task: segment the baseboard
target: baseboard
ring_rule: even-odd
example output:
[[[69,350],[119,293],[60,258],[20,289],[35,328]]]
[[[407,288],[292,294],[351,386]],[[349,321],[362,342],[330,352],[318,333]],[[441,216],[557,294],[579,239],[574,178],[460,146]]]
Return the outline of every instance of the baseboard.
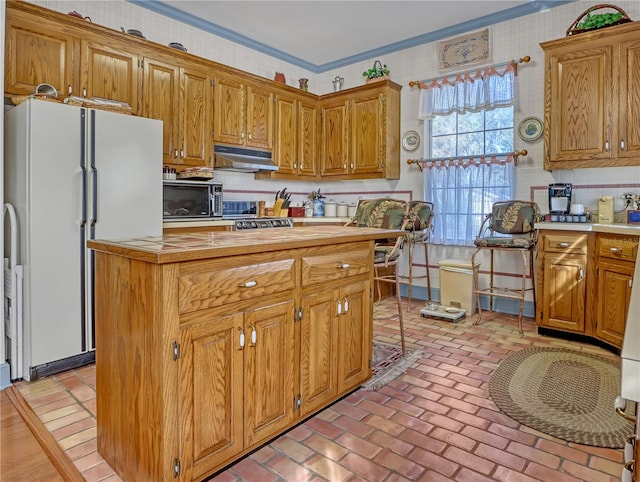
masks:
[[[493,311],[517,316],[519,311],[519,301],[505,298],[494,298],[494,307]],[[427,295],[427,287],[413,286],[411,294],[412,300],[421,300],[426,302],[429,299]],[[523,316],[533,318],[535,318],[535,307],[532,301],[525,300],[523,308]],[[441,298],[439,288],[431,288],[431,300],[435,302],[439,302]],[[483,294],[480,298],[482,309],[489,310],[489,297]],[[408,295],[408,287],[404,284],[400,284],[400,290],[401,296],[406,298]]]

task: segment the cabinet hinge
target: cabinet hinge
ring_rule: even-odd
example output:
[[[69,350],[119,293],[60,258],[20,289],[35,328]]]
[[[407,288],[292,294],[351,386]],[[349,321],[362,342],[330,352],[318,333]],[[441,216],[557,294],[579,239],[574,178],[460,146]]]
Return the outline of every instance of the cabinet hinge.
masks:
[[[303,316],[303,309],[300,307],[299,307],[295,309],[294,318],[294,322],[298,322],[302,320]]]
[[[179,477],[181,473],[181,469],[180,462],[178,458],[175,458],[173,462],[173,472],[174,478],[175,478]]]
[[[216,81],[213,77],[211,80],[211,86],[214,87],[215,87],[216,83]]]
[[[179,359],[180,355],[180,344],[176,341],[174,341],[173,344],[172,350],[173,356],[173,360],[175,361]]]
[[[302,404],[301,396],[299,394],[294,397],[293,405],[293,409],[296,410],[300,409]]]

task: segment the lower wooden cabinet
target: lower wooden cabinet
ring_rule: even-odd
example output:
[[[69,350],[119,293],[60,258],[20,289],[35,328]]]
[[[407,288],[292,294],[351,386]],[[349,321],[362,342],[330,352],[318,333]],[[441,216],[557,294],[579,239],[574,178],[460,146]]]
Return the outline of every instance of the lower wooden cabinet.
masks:
[[[370,377],[372,360],[372,241],[351,242],[204,259],[194,258],[161,263],[134,259],[118,254],[96,253],[96,299],[98,451],[123,480],[202,480],[354,389]]]
[[[584,233],[572,231],[540,230],[538,238],[538,286],[536,304],[538,325],[542,327],[591,336],[618,348],[622,346],[633,278],[638,241],[638,237],[604,233]]]

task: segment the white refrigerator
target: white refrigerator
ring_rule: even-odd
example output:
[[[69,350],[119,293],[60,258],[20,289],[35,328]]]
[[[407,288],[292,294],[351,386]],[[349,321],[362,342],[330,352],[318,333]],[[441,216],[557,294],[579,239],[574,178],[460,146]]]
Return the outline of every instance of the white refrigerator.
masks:
[[[88,239],[119,239],[162,235],[162,122],[135,116],[72,106],[39,100],[28,100],[5,113],[4,180],[5,201],[15,206],[18,223],[18,259],[23,268],[22,305],[22,373],[16,377],[31,380],[93,362],[94,356],[93,253],[85,247]]]

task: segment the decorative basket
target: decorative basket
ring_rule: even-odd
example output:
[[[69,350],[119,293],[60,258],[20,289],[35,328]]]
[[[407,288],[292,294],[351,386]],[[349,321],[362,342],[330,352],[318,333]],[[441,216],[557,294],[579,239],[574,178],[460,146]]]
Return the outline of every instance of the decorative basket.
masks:
[[[205,180],[209,180],[214,178],[214,169],[207,167],[196,167],[192,168],[188,168],[177,174],[177,179],[182,179]]]
[[[386,66],[387,65],[383,66],[379,60],[376,60],[373,65],[373,67],[363,74],[367,77],[364,84],[367,84],[383,80],[387,80],[390,78],[388,74],[384,74],[373,78],[368,77],[368,73],[373,70],[377,72],[383,72],[383,68],[388,70]]]
[[[616,25],[627,23],[632,21],[628,16],[626,12],[621,8],[611,4],[599,4],[591,7],[584,11],[573,23],[566,32],[566,36],[570,36]],[[589,14],[597,10],[604,9],[607,8],[612,9],[623,15],[617,21],[608,24],[590,28],[579,28],[577,27],[582,19]]]

